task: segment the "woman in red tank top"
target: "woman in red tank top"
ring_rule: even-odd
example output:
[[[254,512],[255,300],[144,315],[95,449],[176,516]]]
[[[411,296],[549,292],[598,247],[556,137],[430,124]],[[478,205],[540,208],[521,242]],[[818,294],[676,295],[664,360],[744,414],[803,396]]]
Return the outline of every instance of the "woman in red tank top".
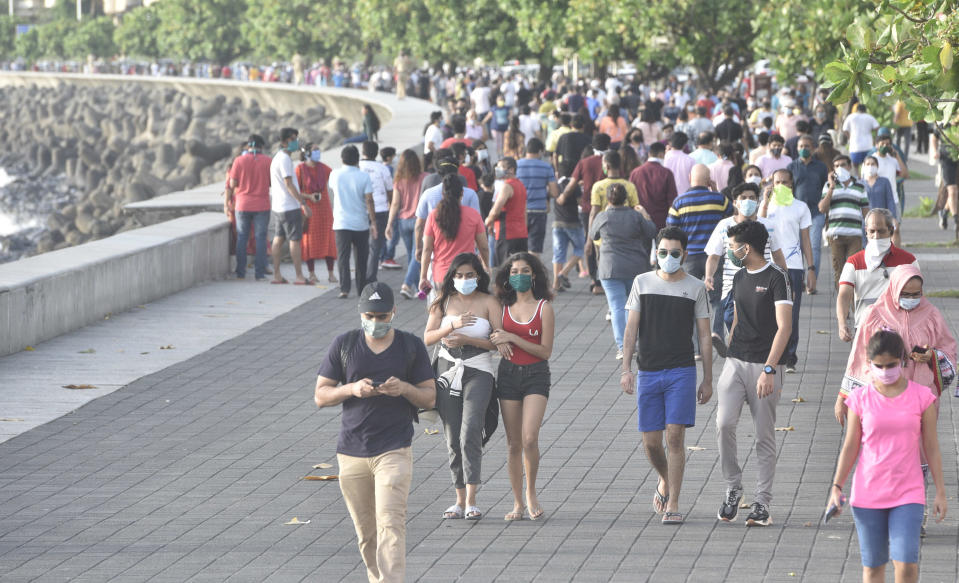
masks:
[[[553,347],[554,325],[554,312],[549,300],[553,299],[549,287],[550,282],[544,266],[538,258],[526,252],[513,254],[502,266],[495,277],[497,295],[503,305],[503,327],[492,332],[490,339],[497,347],[502,357],[498,371],[497,389],[508,446],[508,469],[515,507],[505,517],[507,521],[524,519],[524,511],[532,521],[539,519],[545,514],[538,501],[536,482],[540,456],[538,445],[538,435],[546,408],[550,385],[549,358]],[[525,465],[526,488],[525,501],[523,494],[523,473]]]

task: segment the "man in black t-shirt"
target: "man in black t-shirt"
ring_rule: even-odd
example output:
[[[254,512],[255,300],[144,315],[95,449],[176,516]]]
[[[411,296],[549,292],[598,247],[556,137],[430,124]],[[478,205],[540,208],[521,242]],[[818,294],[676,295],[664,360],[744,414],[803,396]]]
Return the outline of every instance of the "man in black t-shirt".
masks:
[[[746,521],[747,526],[768,526],[771,522],[768,507],[771,500],[777,453],[775,434],[776,408],[782,388],[781,364],[792,326],[792,302],[788,274],[781,268],[763,257],[769,234],[764,225],[756,221],[746,221],[729,227],[727,261],[738,267],[745,267],[734,275],[732,293],[735,307],[727,357],[717,385],[717,430],[721,465],[726,484],[726,493],[717,518],[726,522],[735,521],[743,494],[742,470],[737,457],[736,431],[743,404],[748,404],[754,422],[758,471],[756,494]]]
[[[413,435],[413,423],[418,408],[433,408],[435,400],[435,385],[433,371],[424,343],[416,335],[393,329],[395,307],[392,289],[382,281],[368,284],[361,292],[359,306],[362,329],[345,333],[336,338],[319,370],[315,391],[315,402],[319,408],[343,404],[337,451],[340,488],[354,524],[361,554],[367,568],[369,581],[403,581],[405,574],[406,507],[412,472],[411,442]]]
[[[572,119],[571,123],[573,130],[563,135],[558,139],[555,152],[555,158],[556,162],[555,169],[558,177],[570,177],[582,156],[584,150],[592,144],[592,138],[583,132],[585,120],[581,114],[575,114]]]

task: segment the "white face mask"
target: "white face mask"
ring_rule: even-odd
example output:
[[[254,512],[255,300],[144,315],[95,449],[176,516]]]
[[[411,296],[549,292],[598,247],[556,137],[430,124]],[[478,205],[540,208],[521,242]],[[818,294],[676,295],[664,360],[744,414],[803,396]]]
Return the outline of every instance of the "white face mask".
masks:
[[[479,150],[478,149],[477,154],[479,161],[484,161],[488,160],[489,154],[487,150]]]
[[[851,178],[851,174],[847,169],[843,167],[838,167],[835,171],[836,176],[840,183],[844,183]]]
[[[863,176],[869,177],[873,177],[878,175],[878,167],[873,165],[867,165],[863,166]]]
[[[758,185],[760,184],[762,180],[761,176],[756,175],[754,174],[745,179],[746,182]]]

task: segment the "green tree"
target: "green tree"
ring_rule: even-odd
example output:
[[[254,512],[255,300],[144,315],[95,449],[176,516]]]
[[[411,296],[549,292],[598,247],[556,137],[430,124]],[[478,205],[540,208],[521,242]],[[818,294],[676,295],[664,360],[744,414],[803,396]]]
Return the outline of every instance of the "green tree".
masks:
[[[959,0],[877,0],[875,13],[857,19],[846,31],[846,39],[842,44],[842,57],[825,65],[823,75],[831,92],[829,99],[843,104],[855,96],[864,101],[883,101],[889,105],[898,99],[904,102],[913,120],[925,120],[940,127],[952,122],[945,134],[946,141],[959,150],[959,126],[956,113],[959,102],[959,68],[954,63],[954,48],[959,42]]]
[[[35,26],[25,33],[18,35],[15,42],[15,54],[20,57],[28,61],[33,61],[40,58],[42,55],[40,50],[39,33]]]
[[[585,43],[587,39],[573,39],[568,36],[566,25],[570,17],[571,5],[577,0],[498,0],[501,10],[514,15],[518,24],[517,33],[530,53],[537,59],[540,65],[539,79],[548,79],[552,72],[552,68],[556,61],[553,50],[566,48],[575,50],[581,41]]]
[[[55,20],[38,26],[34,29],[37,33],[38,50],[41,57],[60,59],[67,58],[64,42],[66,38],[76,27],[76,22],[68,20]]]
[[[155,4],[160,21],[156,31],[159,52],[166,56],[197,61],[209,60],[219,65],[224,65],[247,53],[248,48],[246,38],[237,32],[238,22],[246,11],[247,5],[246,0],[205,0],[201,2],[193,0],[164,0]]]
[[[15,52],[16,38],[16,20],[8,16],[4,15],[0,17],[0,59],[7,59],[13,56]]]
[[[287,59],[297,52],[304,56],[321,57],[358,51],[361,47],[360,36],[354,13],[355,0],[345,0],[336,6],[338,18],[331,18],[328,10],[313,0],[287,0],[281,3],[270,0],[248,0],[248,8],[242,30],[253,55],[261,57]]]
[[[448,0],[425,0],[424,5],[430,17],[430,28],[434,30],[457,30],[456,35],[428,33],[423,40],[424,57],[432,61],[442,60],[455,62],[471,61],[479,55],[495,63],[501,63],[508,59],[524,59],[533,55],[517,31],[519,24],[516,18],[504,10],[498,0],[474,0],[470,2],[452,2]]]
[[[89,55],[98,58],[105,58],[114,56],[118,51],[114,40],[115,26],[109,17],[98,17],[85,20],[72,28],[63,42],[65,56],[77,59],[84,59]]]
[[[156,59],[162,57],[158,44],[159,15],[155,5],[138,7],[123,14],[121,21],[114,31],[114,40],[120,53],[127,56],[135,56]]]

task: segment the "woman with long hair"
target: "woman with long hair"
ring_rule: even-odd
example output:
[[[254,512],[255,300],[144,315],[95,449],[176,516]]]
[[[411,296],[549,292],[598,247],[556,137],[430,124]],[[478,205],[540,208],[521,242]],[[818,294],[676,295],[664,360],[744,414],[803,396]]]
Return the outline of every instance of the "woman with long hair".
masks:
[[[335,238],[332,227],[333,223],[332,205],[327,189],[329,177],[333,169],[321,162],[320,144],[308,143],[302,147],[300,154],[301,163],[296,166],[295,171],[300,189],[311,212],[302,236],[302,259],[306,263],[309,273],[308,280],[315,285],[318,281],[315,272],[315,260],[324,259],[328,270],[328,283],[338,283],[334,270],[337,253]]]
[[[510,157],[516,159],[522,159],[525,155],[525,138],[524,134],[521,130],[518,116],[514,116],[510,118],[510,125],[504,136],[503,157]]]
[[[436,298],[430,306],[424,337],[427,347],[439,343],[437,365],[438,376],[436,406],[442,419],[449,452],[449,465],[456,495],[456,503],[443,512],[443,519],[479,520],[484,514],[476,505],[476,496],[481,480],[482,448],[491,436],[491,430],[486,424],[488,408],[497,406],[493,398],[494,384],[492,353],[497,348],[489,339],[491,331],[502,326],[501,308],[497,299],[489,291],[490,277],[479,257],[472,253],[461,253],[454,258],[438,289]]]
[[[401,238],[407,250],[408,266],[405,278],[399,293],[406,299],[412,298],[416,293],[415,289],[420,268],[420,264],[415,254],[414,234],[416,218],[415,213],[423,180],[427,174],[422,169],[418,155],[411,149],[406,149],[401,153],[393,185],[393,196],[390,208],[386,232],[386,238],[391,239],[397,235]],[[394,226],[398,232],[394,234]]]
[[[540,519],[545,514],[538,500],[536,482],[540,459],[538,437],[545,411],[550,387],[549,359],[552,352],[555,322],[551,301],[550,282],[545,268],[537,257],[525,251],[511,255],[496,273],[496,293],[502,306],[502,328],[494,330],[490,337],[502,356],[498,370],[498,395],[508,446],[508,471],[514,502],[512,510],[503,517],[508,521],[522,520],[525,514],[532,520]],[[526,489],[524,499],[523,492],[524,468]]]
[[[442,188],[443,196],[437,206],[429,213],[425,226],[419,289],[422,290],[437,287],[431,279],[430,272],[431,266],[433,280],[446,274],[454,258],[461,253],[471,253],[477,248],[484,265],[489,265],[488,247],[485,226],[479,212],[472,208],[461,205],[463,186],[458,174],[450,174],[443,177]]]
[[[381,126],[381,123],[372,106],[364,103],[362,112],[363,114],[363,132],[367,137],[365,141],[379,142],[378,133]]]
[[[607,114],[600,121],[598,127],[599,132],[609,134],[611,141],[611,149],[618,149],[625,138],[628,128],[626,120],[620,113],[620,109],[618,105],[613,104],[608,107]]]
[[[634,128],[629,130],[626,138],[620,146],[619,150],[621,157],[621,176],[628,179],[633,170],[643,163],[643,158],[648,156],[645,145],[642,142],[642,133],[637,129]],[[641,147],[642,156],[637,152]]]

